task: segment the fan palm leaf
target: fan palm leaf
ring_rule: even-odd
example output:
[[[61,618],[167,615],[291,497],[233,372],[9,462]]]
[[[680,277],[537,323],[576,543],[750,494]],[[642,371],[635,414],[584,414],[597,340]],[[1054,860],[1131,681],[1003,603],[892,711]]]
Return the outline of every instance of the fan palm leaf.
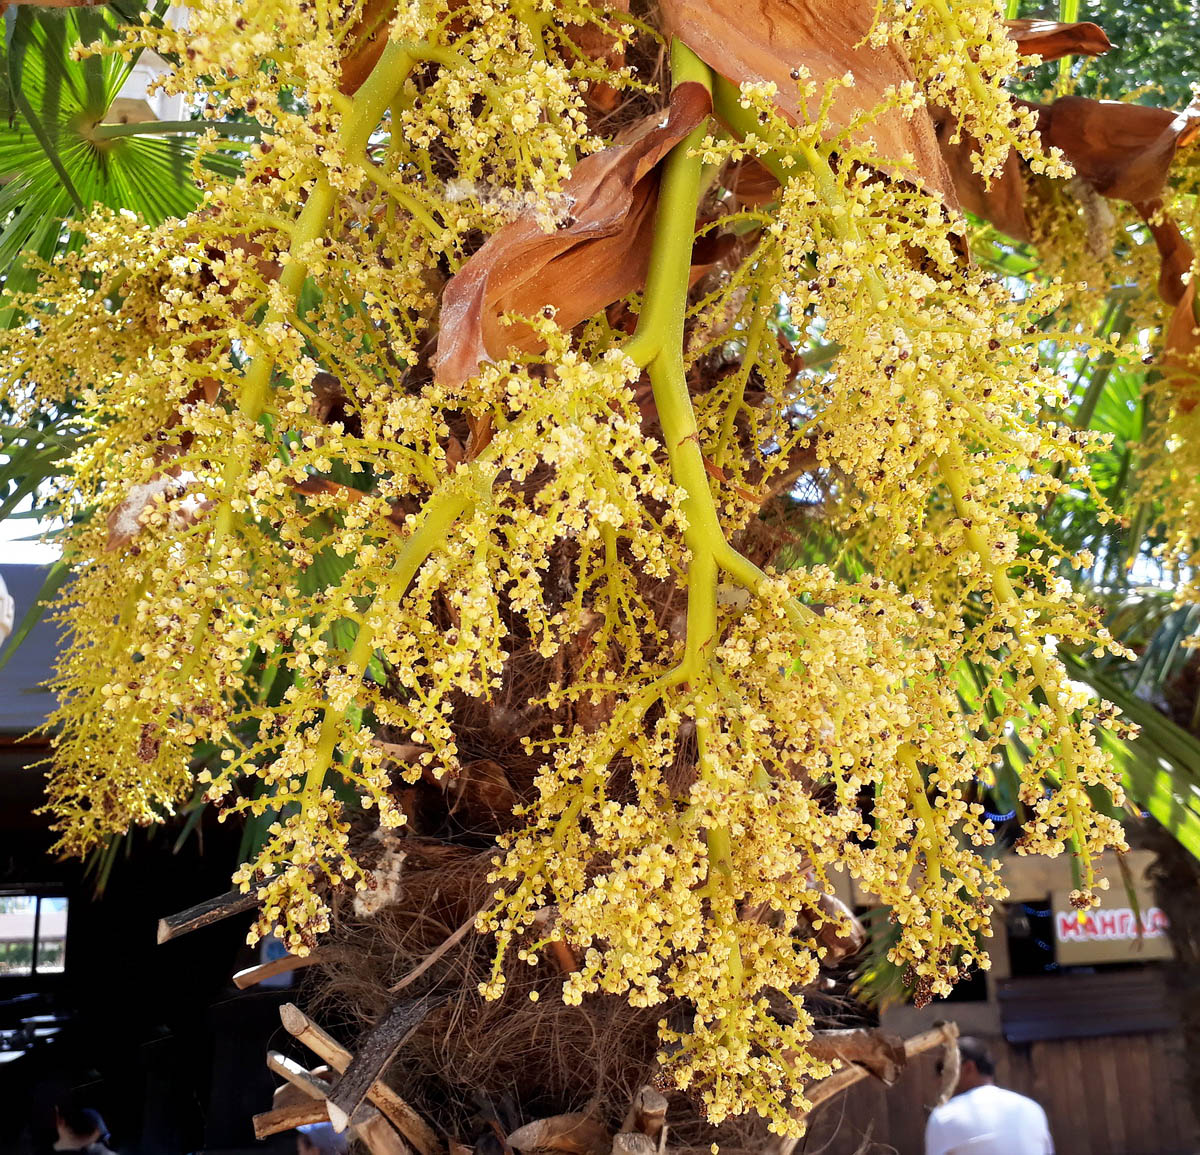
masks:
[[[0,269],[6,298],[35,284],[37,265],[74,244],[67,223],[97,205],[131,212],[152,223],[186,215],[199,201],[200,189],[193,177],[195,135],[179,131],[188,124],[108,125],[109,111],[137,60],[139,54],[91,53],[75,59],[82,45],[113,43],[132,5],[49,10],[20,7],[8,20],[6,116],[0,122]],[[237,172],[237,158],[217,153],[205,157],[206,166],[231,173]],[[10,306],[0,316],[0,324],[11,325],[15,318]],[[151,15],[157,17],[166,4],[155,4]],[[196,131],[210,126],[204,121],[195,121]]]

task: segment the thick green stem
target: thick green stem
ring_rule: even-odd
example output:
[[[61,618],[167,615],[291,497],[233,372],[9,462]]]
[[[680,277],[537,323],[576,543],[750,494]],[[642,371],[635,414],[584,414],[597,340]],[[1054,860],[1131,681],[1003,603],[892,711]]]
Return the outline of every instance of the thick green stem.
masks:
[[[926,882],[937,892],[942,882],[942,862],[941,845],[936,818],[926,792],[926,786],[918,765],[915,748],[906,745],[899,750],[898,757],[909,773],[907,794],[918,814],[918,823],[914,838],[914,848],[921,847],[924,853]],[[943,919],[940,907],[932,911],[931,924],[935,948],[941,946],[940,940],[943,928]]]
[[[648,369],[673,479],[685,493],[682,511],[688,522],[683,536],[690,555],[687,577],[688,606],[685,651],[679,670],[693,686],[702,777],[708,774],[712,684],[708,671],[717,634],[717,589],[720,555],[733,552],[725,539],[705,468],[698,428],[688,387],[683,352],[692,248],[702,183],[702,159],[695,153],[708,128],[702,124],[674,148],[667,160],[660,189],[650,267],[642,314],[627,353]],[[730,830],[719,824],[708,831],[709,886],[732,882]],[[675,41],[672,46],[673,83],[698,82],[711,91],[711,72],[688,48]],[[729,970],[736,985],[740,983],[745,968],[733,928],[726,935],[730,953]]]
[[[406,539],[384,586],[375,596],[386,604],[394,604],[402,598],[419,569],[440,544],[446,540],[454,523],[472,503],[473,493],[456,487],[431,499],[423,508],[418,525]],[[304,788],[310,804],[316,801],[335,752],[339,736],[348,712],[327,706],[324,712],[314,761],[309,771]],[[347,660],[347,671],[352,674],[364,672],[372,656],[375,639],[374,631],[368,621],[363,620]]]
[[[390,41],[371,73],[357,93],[343,119],[339,141],[344,154],[354,159],[364,151],[372,132],[376,129],[393,97],[413,67],[414,57],[407,48]],[[322,171],[315,181],[292,232],[288,255],[279,282],[283,301],[267,310],[259,327],[264,330],[283,321],[294,310],[308,273],[308,251],[324,233],[337,198],[326,171]],[[262,350],[256,352],[243,378],[237,401],[241,414],[254,421],[262,414],[269,397],[276,361],[272,355]],[[213,542],[215,547],[227,536],[233,524],[233,501],[248,466],[244,455],[232,455],[226,466],[222,483],[222,495],[215,522]]]
[[[704,464],[697,425],[686,378],[683,351],[692,248],[701,187],[702,159],[694,154],[708,129],[701,124],[673,149],[664,166],[643,310],[627,353],[648,369],[673,478],[686,494],[681,508],[688,522],[683,536],[691,556],[688,573],[688,625],[684,664],[690,679],[696,677],[716,633],[717,552],[726,545]],[[676,41],[672,48],[673,84],[697,82],[711,90],[711,72],[690,50]]]
[[[752,136],[774,143],[752,109],[742,107],[739,88],[723,77],[716,76],[713,87],[715,112],[741,139]],[[795,154],[782,146],[765,152],[755,152],[755,159],[777,178],[781,185],[785,185],[792,174],[803,171],[803,164]]]

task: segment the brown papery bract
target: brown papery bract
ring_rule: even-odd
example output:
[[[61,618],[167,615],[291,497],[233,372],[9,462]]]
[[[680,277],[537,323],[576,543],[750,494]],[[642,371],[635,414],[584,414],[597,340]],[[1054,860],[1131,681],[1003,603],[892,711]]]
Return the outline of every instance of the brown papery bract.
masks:
[[[820,90],[828,82],[841,82],[848,72],[854,76],[854,86],[838,88],[827,115],[826,138],[836,134],[867,110],[880,105],[881,112],[851,134],[856,141],[873,138],[881,168],[906,178],[921,177],[931,191],[953,208],[957,204],[953,184],[942,160],[930,118],[923,109],[909,115],[898,107],[886,106],[891,90],[916,81],[906,56],[894,44],[878,50],[863,43],[875,20],[875,0],[852,0],[836,5],[810,0],[753,0],[749,4],[733,0],[712,0],[702,5],[680,0],[663,0],[661,8],[666,33],[681,40],[716,72],[737,84],[774,82],[779,110],[799,124],[816,119],[820,96],[806,108],[794,72],[801,65]]]
[[[687,84],[675,88],[668,112],[647,117],[633,129],[633,139],[583,158],[563,187],[565,214],[559,227],[547,232],[537,212],[530,209],[496,232],[445,287],[435,366],[440,383],[459,386],[476,372],[481,364],[515,351],[534,352],[545,348],[545,340],[528,325],[504,322],[504,314],[532,317],[552,307],[558,325],[565,331],[642,286],[647,272],[657,196],[659,165],[673,147],[701,123],[710,111],[710,99],[701,85]]]
[[[1193,106],[1180,113],[1155,107],[1069,96],[1047,105],[1014,102],[1037,110],[1041,135],[1047,146],[1061,148],[1080,179],[1106,198],[1131,201],[1150,229],[1163,261],[1157,292],[1170,305],[1178,304],[1183,290],[1182,276],[1191,264],[1191,250],[1175,222],[1165,212],[1162,198],[1170,168],[1178,149],[1192,142],[1200,126],[1200,112]],[[1018,241],[1031,239],[1026,207],[1026,174],[1019,156],[1011,152],[1000,175],[987,185],[974,170],[970,159],[976,143],[968,137],[952,143],[950,115],[937,108],[932,113],[944,157],[963,207]]]
[[[1010,150],[1000,173],[987,183],[974,169],[971,158],[978,149],[978,142],[964,132],[957,141],[952,141],[953,127],[952,118],[946,109],[934,108],[931,113],[945,162],[952,179],[962,208],[991,223],[1007,235],[1018,240],[1030,240],[1030,229],[1025,207],[1025,179],[1021,160],[1015,150]]]
[[[1157,284],[1158,296],[1169,306],[1179,306],[1185,292],[1184,276],[1190,270],[1193,259],[1193,250],[1175,220],[1166,212],[1161,198],[1134,206],[1145,222],[1157,246],[1161,261],[1160,272]]]
[[[1006,22],[1009,35],[1017,43],[1020,54],[1024,56],[1037,56],[1043,61],[1052,61],[1068,55],[1100,55],[1110,50],[1112,46],[1105,32],[1096,24],[1089,22],[1068,23],[1037,19],[1015,19]]]
[[[339,90],[346,94],[353,94],[366,79],[378,61],[387,42],[388,29],[395,7],[395,0],[366,0],[360,18],[348,38],[349,50],[342,60]]]
[[[625,65],[625,47],[620,41],[597,24],[569,25],[566,33],[583,54],[590,59],[603,62],[607,68],[615,71]],[[585,92],[585,98],[591,107],[604,112],[613,112],[621,102],[621,93],[617,88],[607,82],[591,82]],[[605,11],[627,14],[630,9],[630,0],[604,0],[595,6]]]
[[[1040,132],[1047,145],[1061,148],[1079,175],[1105,197],[1139,203],[1160,196],[1177,149],[1190,143],[1200,129],[1200,110],[1195,105],[1179,113],[1165,109],[1117,101],[1100,101],[1069,95],[1046,105],[1030,105],[1038,111]]]
[[[1165,334],[1162,370],[1164,379],[1180,394],[1176,404],[1183,413],[1192,412],[1200,398],[1200,374],[1197,370],[1196,355],[1200,348],[1200,332],[1194,312],[1195,284],[1194,280],[1187,285],[1182,297],[1175,308]]]
[[[991,181],[985,181],[972,162],[972,155],[979,151],[978,141],[966,132],[954,141],[954,124],[952,115],[943,108],[933,107],[931,113],[944,160],[948,168],[962,208],[990,222],[1007,235],[1018,240],[1030,240],[1030,229],[1025,206],[1025,180],[1021,158],[1015,150],[1010,150],[1002,169]],[[1109,51],[1111,44],[1101,27],[1089,22],[1067,23],[1034,19],[1006,20],[1007,31],[1022,56],[1035,56],[1046,62],[1068,55],[1099,55]]]

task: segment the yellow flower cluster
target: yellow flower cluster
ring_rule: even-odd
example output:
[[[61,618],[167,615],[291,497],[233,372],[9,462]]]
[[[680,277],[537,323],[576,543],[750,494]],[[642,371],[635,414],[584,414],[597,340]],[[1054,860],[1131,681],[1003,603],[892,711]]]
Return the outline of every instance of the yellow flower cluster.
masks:
[[[1116,645],[1057,571],[1091,559],[1066,557],[1051,539],[1021,553],[1020,537],[1038,539],[1036,509],[1070,484],[1087,486],[1086,451],[1097,437],[1042,420],[1043,407],[1063,407],[1065,383],[1038,365],[1036,317],[1051,311],[1059,298],[1053,289],[1015,302],[1006,286],[955,261],[940,206],[897,191],[862,171],[833,171],[816,144],[797,143],[810,171],[789,184],[778,228],[799,263],[815,251],[816,262],[794,299],[819,297],[824,337],[844,347],[835,374],[813,401],[822,430],[818,452],[852,487],[843,506],[848,525],[863,527],[875,573],[904,581],[904,588],[939,606],[939,628],[965,659],[988,671],[989,686],[1007,702],[986,728],[989,742],[998,742],[1010,724],[1032,751],[1024,798],[1036,814],[1026,833],[1026,848],[1050,854],[1069,846],[1081,857],[1085,902],[1092,902],[1094,856],[1106,846],[1124,844],[1119,824],[1093,811],[1086,792],[1098,785],[1121,797],[1114,773],[1096,742],[1093,721],[1073,714],[1079,705],[1053,649],[1058,642],[1102,650]],[[926,269],[904,257],[905,248],[925,254]],[[1063,476],[1048,470],[1061,461]]]
[[[1044,278],[1060,281],[1064,299],[1056,315],[1061,331],[1078,326],[1085,332],[1098,332],[1105,322],[1113,287],[1118,285],[1125,332],[1132,336],[1162,325],[1162,306],[1155,291],[1162,257],[1135,210],[1128,203],[1102,198],[1080,179],[1070,181],[1034,180],[1028,187],[1026,207],[1038,269]]]
[[[245,5],[214,1],[191,6],[186,30],[141,28],[128,37],[180,57],[168,88],[203,98],[209,117],[247,111],[270,131],[248,151],[243,178],[223,185],[206,176],[204,203],[191,217],[155,228],[100,210],[87,221],[85,245],[50,271],[9,344],[3,395],[20,409],[70,396],[87,406],[95,428],[61,486],[66,517],[85,513],[68,548],[77,573],[67,605],[72,640],[57,672],[64,703],[50,794],[67,850],[81,853],[131,824],[158,821],[193,793],[192,754],[216,746],[223,768],[199,776],[207,798],[233,811],[286,813],[259,856],[237,878],[264,900],[258,932],[281,926],[289,947],[304,950],[327,925],[326,882],[364,882],[347,849],[347,825],[326,778],[332,769],[392,826],[404,821],[389,792],[391,775],[363,717],[428,733],[443,768],[456,764],[444,721],[452,693],[486,693],[504,660],[494,610],[499,589],[544,619],[536,568],[557,537],[576,532],[601,494],[609,519],[643,518],[641,485],[657,500],[670,495],[620,398],[626,371],[618,361],[576,364],[566,351],[553,388],[518,373],[498,386],[503,423],[485,456],[454,462],[447,420],[463,403],[420,386],[421,343],[438,300],[437,268],[460,264],[466,241],[497,222],[495,206],[456,196],[447,187],[486,161],[491,181],[548,205],[572,155],[587,145],[578,76],[595,70],[537,48],[549,8],[413,4],[397,19],[381,60],[351,98],[338,91],[348,35],[370,12],[358,3]],[[602,454],[610,480],[536,516],[510,496],[488,497],[493,481],[533,471],[542,441],[549,462],[562,415],[595,464]],[[424,623],[444,582],[460,583],[447,598],[462,617],[456,644]],[[380,660],[416,689],[412,701],[382,700]],[[471,102],[488,91],[497,116],[480,138]],[[283,695],[270,692],[278,668],[293,675]],[[447,531],[465,509],[475,510],[453,541]],[[517,548],[500,543],[534,523]]]
[[[568,1002],[597,991],[622,994],[639,1007],[684,997],[694,1016],[686,1033],[663,1022],[664,1062],[680,1087],[695,1089],[712,1121],[754,1109],[788,1130],[788,1111],[802,1112],[804,1080],[827,1069],[803,1055],[811,1020],[796,992],[813,981],[826,949],[807,936],[825,921],[819,902],[833,870],[848,866],[871,890],[896,900],[910,955],[929,957],[940,991],[966,966],[999,888],[995,872],[968,844],[988,841],[979,806],[965,805],[953,790],[979,771],[956,701],[940,670],[954,655],[914,646],[910,639],[925,636],[931,609],[874,578],[849,587],[821,567],[760,582],[753,607],[721,613],[716,644],[695,673],[685,660],[621,699],[600,732],[577,731],[550,745],[529,825],[502,841],[508,853],[495,870],[496,905],[483,921],[502,946],[487,993],[502,991],[504,948],[515,942],[532,962],[544,942],[530,939],[542,907],[557,904],[553,936],[563,936],[582,953],[582,963],[563,988]],[[919,764],[942,767],[937,803],[929,803]],[[795,1011],[794,1023],[781,1023],[767,996],[783,991]],[[614,766],[634,786],[636,804],[613,795]],[[860,809],[864,792],[875,794],[873,823]]]
[[[1047,154],[1041,145],[1034,111],[1014,106],[1003,86],[1018,70],[1018,46],[1008,35],[995,0],[882,0],[868,42],[878,47],[895,42],[909,57],[928,103],[949,111],[953,127],[949,139],[956,144],[964,135],[973,142],[972,164],[987,182],[1000,174],[1011,149],[1015,149],[1037,172],[1053,176],[1069,176],[1072,170],[1057,148]]]
[[[352,92],[344,91],[348,38],[370,5],[199,2],[186,30],[130,34],[182,58],[171,87],[205,98],[208,114],[251,113],[269,130],[234,183],[209,185],[195,214],[153,229],[103,211],[86,221],[84,244],[48,273],[8,344],[0,390],[18,408],[69,396],[85,405],[94,426],[62,486],[76,578],[62,606],[72,634],[57,677],[62,703],[50,794],[67,850],[83,851],[130,824],[159,821],[199,786],[224,813],[276,814],[263,850],[236,878],[262,902],[257,928],[303,953],[328,926],[330,887],[370,884],[349,850],[348,796],[392,827],[404,822],[381,737],[401,735],[422,753],[400,773],[436,779],[459,772],[457,712],[464,701],[496,702],[519,660],[572,658],[543,699],[509,704],[564,719],[524,742],[538,777],[493,863],[494,902],[478,923],[498,940],[491,996],[515,960],[537,961],[548,906],[581,962],[562,987],[567,1002],[600,992],[677,1010],[662,1022],[662,1062],[715,1120],[752,1110],[796,1134],[809,1081],[829,1070],[804,1052],[812,1023],[801,997],[821,963],[822,896],[839,868],[891,905],[902,932],[894,951],[923,995],[940,994],[976,963],[999,886],[982,809],[964,796],[1014,734],[1030,751],[1022,795],[1032,814],[1026,849],[1079,854],[1089,904],[1097,852],[1123,843],[1119,825],[1093,811],[1088,790],[1119,791],[1095,738],[1111,711],[1073,691],[1054,644],[1113,645],[1059,575],[1072,561],[1039,535],[1034,509],[1067,484],[1085,484],[1089,438],[1040,419],[1065,386],[1037,364],[1036,320],[1059,300],[1056,290],[1022,300],[957,260],[951,217],[929,196],[883,179],[875,157],[781,119],[765,86],[741,94],[758,130],[740,145],[696,131],[673,151],[662,173],[649,278],[631,340],[598,314],[571,337],[533,317],[546,352],[486,366],[461,389],[437,386],[427,363],[442,283],[514,212],[531,208],[547,232],[567,220],[562,183],[592,139],[580,92],[595,81],[627,82],[567,44],[589,10],[530,0],[401,3],[381,58]],[[930,79],[944,69],[962,122],[982,143],[984,172],[1020,129],[998,124],[990,93],[1006,60],[976,5],[928,0],[889,20]],[[856,581],[819,566],[766,574],[735,546],[762,496],[789,478],[795,451],[807,451],[829,478],[836,531],[859,541],[868,572]],[[704,180],[737,152],[757,153],[787,181],[775,210],[732,210],[712,224],[741,238],[741,256],[688,305],[694,228]],[[839,352],[830,372],[801,372],[778,337],[785,314]],[[984,671],[986,709],[964,716],[955,681],[965,662]],[[677,46],[674,81],[712,85],[709,70]],[[192,759],[212,748],[217,766],[192,777]]]

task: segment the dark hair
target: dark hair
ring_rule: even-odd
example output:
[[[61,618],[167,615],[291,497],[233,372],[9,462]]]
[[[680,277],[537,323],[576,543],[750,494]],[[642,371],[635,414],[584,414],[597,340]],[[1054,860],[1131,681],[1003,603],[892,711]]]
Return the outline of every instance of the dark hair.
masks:
[[[961,1060],[973,1062],[978,1072],[984,1076],[993,1076],[995,1072],[995,1067],[987,1047],[979,1038],[964,1036],[958,1039],[958,1048]]]
[[[102,1117],[95,1109],[70,1105],[58,1107],[58,1114],[64,1126],[76,1137],[86,1137],[96,1131],[98,1140],[103,1143],[109,1139],[109,1133]]]

